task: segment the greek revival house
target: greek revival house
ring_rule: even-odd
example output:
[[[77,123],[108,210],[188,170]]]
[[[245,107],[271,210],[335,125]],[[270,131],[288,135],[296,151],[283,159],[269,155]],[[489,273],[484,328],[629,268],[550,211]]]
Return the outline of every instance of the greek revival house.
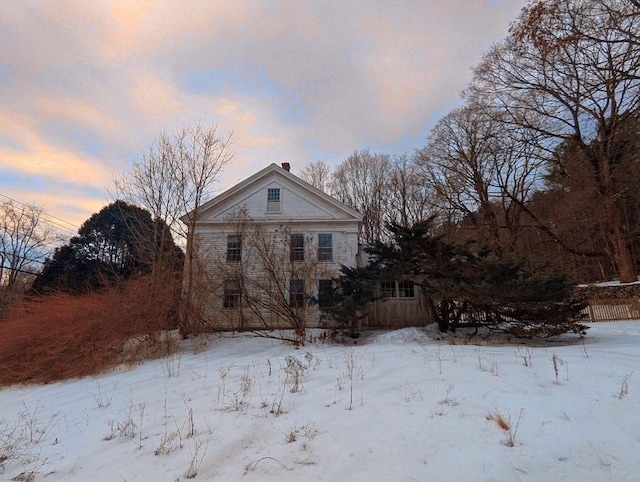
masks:
[[[329,287],[343,265],[357,266],[358,238],[362,220],[361,214],[290,173],[288,162],[281,166],[272,164],[202,205],[193,225],[197,254],[195,265],[197,288],[194,295],[203,308],[205,323],[211,329],[241,330],[246,329],[291,329],[321,326],[320,311],[310,300]]]
[[[272,164],[202,205],[192,226],[197,256],[194,262],[195,286],[192,295],[203,316],[205,329],[230,330],[293,329],[303,333],[303,328],[324,327],[319,305],[311,300],[322,302],[322,294],[332,287],[332,279],[338,276],[341,266],[362,266],[367,257],[359,250],[358,239],[363,217],[360,213],[314,187],[289,172],[289,163],[280,165]],[[384,300],[373,304],[367,314],[357,321],[359,326],[373,328],[425,325],[430,318],[423,297],[410,283],[387,282],[380,287]],[[183,217],[184,221],[195,217],[191,213]]]

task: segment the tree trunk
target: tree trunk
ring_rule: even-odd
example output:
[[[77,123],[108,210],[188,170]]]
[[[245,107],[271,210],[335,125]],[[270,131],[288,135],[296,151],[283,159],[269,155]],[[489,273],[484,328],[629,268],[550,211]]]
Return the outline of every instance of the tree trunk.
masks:
[[[423,288],[423,294],[426,300],[427,306],[431,315],[431,320],[437,323],[440,331],[444,332],[448,331],[448,319],[446,318],[443,319],[440,315],[433,301],[427,294]]]
[[[612,257],[615,263],[619,278],[620,283],[631,283],[637,281],[638,279],[635,269],[629,241],[622,231],[620,224],[616,223],[613,227],[611,234]]]
[[[611,193],[605,202],[607,221],[606,219],[608,243],[610,256],[615,264],[620,283],[629,283],[637,281],[637,274],[635,270],[631,248],[631,241],[624,229],[623,224],[623,207],[621,202],[619,193],[614,189],[609,187],[612,183],[610,178],[606,178],[609,182],[606,186]],[[604,166],[608,167],[608,163],[603,162]],[[609,174],[608,170],[604,170],[606,174]]]

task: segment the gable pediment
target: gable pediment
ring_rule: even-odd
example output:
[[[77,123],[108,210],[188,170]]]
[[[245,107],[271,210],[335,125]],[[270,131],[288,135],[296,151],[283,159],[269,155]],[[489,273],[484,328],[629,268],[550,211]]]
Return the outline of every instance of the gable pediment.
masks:
[[[247,215],[255,220],[274,221],[343,221],[362,222],[361,214],[285,170],[275,164],[272,164],[202,205],[196,223],[221,223],[229,221],[242,209],[246,211]],[[279,201],[273,201],[277,197]]]

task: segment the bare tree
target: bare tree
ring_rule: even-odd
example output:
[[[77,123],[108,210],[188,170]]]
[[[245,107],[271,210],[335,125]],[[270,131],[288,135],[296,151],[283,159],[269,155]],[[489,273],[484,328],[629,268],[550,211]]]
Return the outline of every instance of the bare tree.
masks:
[[[222,171],[232,158],[230,149],[232,142],[232,135],[219,135],[217,126],[207,127],[197,124],[181,128],[173,135],[161,134],[140,159],[133,162],[131,170],[114,180],[116,196],[144,207],[149,210],[154,218],[164,221],[174,234],[182,240],[186,253],[184,283],[184,296],[186,303],[181,322],[181,328],[184,336],[192,331],[192,325],[199,316],[189,305],[194,285],[195,267],[194,223],[200,214],[200,208],[212,195],[213,184],[220,179]],[[167,239],[166,233],[159,233],[158,240]]]
[[[386,234],[384,224],[389,192],[389,181],[391,169],[391,157],[385,154],[375,154],[367,150],[361,150],[353,153],[338,166],[334,171],[331,188],[334,197],[363,214],[362,242],[369,243],[385,238]]]
[[[391,170],[388,185],[389,195],[384,219],[386,223],[392,223],[407,227],[430,218],[437,210],[436,205],[432,202],[434,193],[430,186],[425,182],[418,164],[418,156],[409,157],[405,154],[391,159]]]
[[[384,238],[388,235],[385,227],[387,223],[395,223],[407,226],[428,218],[436,207],[428,201],[432,198],[430,189],[424,184],[414,158],[405,154],[397,157],[372,153],[368,149],[355,152],[334,169],[324,161],[309,162],[300,172],[300,177],[308,183],[365,214],[362,238],[365,243]]]
[[[331,194],[330,189],[331,185],[332,167],[324,161],[320,160],[314,162],[310,162],[301,169],[299,177],[316,188],[328,194]]]
[[[319,316],[319,312],[310,302],[321,279],[329,282],[336,273],[318,262],[318,249],[314,244],[313,235],[296,232],[294,226],[269,225],[253,220],[242,207],[227,218],[227,227],[214,237],[205,234],[196,241],[201,269],[197,271],[201,281],[197,286],[203,290],[196,294],[206,316],[205,329],[228,329],[249,330],[265,336],[287,338],[285,334],[273,335],[281,328],[293,330],[295,344],[304,344],[306,329],[314,316]]]
[[[493,249],[498,256],[514,254],[519,235],[524,227],[522,206],[530,197],[541,174],[540,161],[532,159],[524,143],[514,140],[514,132],[506,131],[501,123],[484,114],[483,106],[468,104],[450,112],[436,124],[429,137],[427,146],[419,153],[419,163],[426,183],[432,186],[435,198],[442,210],[450,210],[458,213],[458,221],[469,220],[482,241]]]
[[[547,225],[553,226],[553,232],[569,249],[559,249],[552,237],[545,236],[540,240],[544,247],[542,254],[546,262],[550,262],[549,255],[554,251],[558,252],[557,263],[571,263],[567,267],[574,271],[578,279],[589,280],[611,279],[618,273],[614,261],[607,253],[607,207],[595,183],[591,165],[584,157],[584,153],[572,142],[564,142],[557,151],[558,162],[551,166],[545,178],[545,191],[537,194],[532,202],[527,204],[527,208],[539,219],[543,219]],[[614,173],[615,183],[619,188],[618,194],[620,204],[623,209],[622,222],[632,240],[631,249],[635,256],[636,266],[640,268],[640,118],[633,119],[629,117],[626,123],[628,129],[619,130],[617,143],[625,154],[621,156],[620,162]]]
[[[14,297],[24,290],[33,279],[50,251],[52,243],[58,239],[53,227],[45,221],[42,209],[36,206],[18,204],[11,201],[1,201],[0,207],[0,318]]]
[[[624,187],[616,180],[627,178],[621,171],[629,164],[624,158],[635,154],[621,143],[620,129],[625,129],[625,118],[640,110],[640,14],[632,2],[617,0],[541,0],[526,8],[512,27],[507,40],[494,46],[475,69],[473,83],[467,95],[483,99],[492,113],[509,129],[514,125],[524,134],[519,141],[528,144],[531,154],[549,165],[562,169],[561,160],[555,153],[562,143],[570,142],[581,152],[604,210],[606,240],[604,251],[615,263],[620,281],[636,281],[637,275],[631,249],[633,235],[625,221],[625,209],[620,194]],[[542,229],[558,243],[575,253],[581,251],[569,245],[546,223],[529,213]]]

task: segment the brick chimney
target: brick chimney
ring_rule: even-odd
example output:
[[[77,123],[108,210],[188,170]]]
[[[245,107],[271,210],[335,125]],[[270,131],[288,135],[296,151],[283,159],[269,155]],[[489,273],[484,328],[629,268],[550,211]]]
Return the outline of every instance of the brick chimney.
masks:
[[[286,162],[283,162],[281,165],[282,168],[288,172],[290,172],[290,163]]]

